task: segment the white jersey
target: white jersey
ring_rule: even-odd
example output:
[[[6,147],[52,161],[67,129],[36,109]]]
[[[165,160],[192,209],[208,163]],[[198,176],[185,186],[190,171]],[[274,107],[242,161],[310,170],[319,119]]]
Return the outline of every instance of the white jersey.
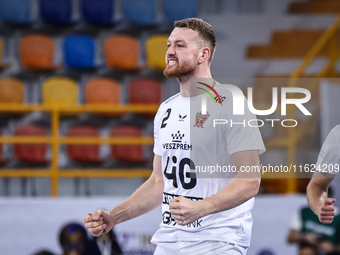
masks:
[[[340,125],[336,125],[330,132],[327,136],[323,144],[320,152],[318,158],[316,165],[316,169],[322,172],[325,172],[331,174],[336,174],[339,172],[340,164]]]
[[[201,96],[186,98],[177,94],[161,104],[154,120],[154,134],[155,138],[154,153],[162,157],[162,167],[164,183],[164,190],[162,206],[162,214],[163,220],[158,231],[154,235],[151,241],[156,244],[160,242],[192,241],[209,240],[233,243],[248,248],[250,241],[252,222],[251,212],[254,202],[254,198],[232,209],[209,215],[199,219],[185,226],[177,225],[169,212],[169,200],[179,196],[183,196],[194,201],[198,201],[215,194],[222,190],[230,180],[230,175],[222,173],[218,179],[215,173],[208,179],[205,166],[210,166],[216,171],[224,167],[231,166],[230,155],[237,152],[247,150],[257,150],[261,153],[265,151],[264,145],[258,128],[248,127],[247,123],[249,119],[257,119],[254,115],[248,112],[244,115],[238,116],[232,116],[232,96],[228,89],[216,89],[222,101],[222,105],[215,105],[211,98],[207,97],[207,114],[201,114]],[[213,126],[215,119],[229,120],[227,124]],[[205,173],[201,179],[199,174],[191,174],[195,168]],[[231,128],[230,124],[232,118],[235,123]]]

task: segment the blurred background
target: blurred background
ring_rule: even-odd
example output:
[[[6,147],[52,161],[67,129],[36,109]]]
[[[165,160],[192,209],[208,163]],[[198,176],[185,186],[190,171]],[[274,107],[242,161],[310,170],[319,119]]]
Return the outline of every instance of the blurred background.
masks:
[[[212,65],[212,75],[217,81],[238,85],[247,96],[247,87],[253,87],[253,101],[256,109],[269,109],[272,104],[272,89],[291,86],[307,88],[313,96],[306,106],[313,116],[304,116],[299,109],[289,108],[286,116],[281,116],[280,107],[270,116],[259,116],[265,123],[260,129],[268,151],[261,156],[261,164],[275,166],[295,166],[299,173],[264,175],[253,213],[254,223],[252,244],[247,254],[298,254],[298,242],[289,245],[287,240],[292,220],[301,207],[306,207],[305,190],[311,175],[309,167],[316,162],[320,148],[329,131],[340,122],[340,87],[338,59],[340,55],[340,0],[57,0],[0,0],[0,214],[6,231],[0,234],[0,254],[48,254],[84,254],[80,244],[65,245],[59,237],[64,224],[69,234],[81,232],[81,228],[72,224],[81,224],[85,215],[99,208],[111,208],[126,198],[146,180],[152,171],[153,118],[161,102],[180,90],[177,80],[164,78],[166,41],[175,20],[191,17],[203,18],[213,26],[217,39],[217,49]],[[148,242],[161,221],[160,208],[146,215],[116,227],[110,244],[117,242],[121,249],[116,254],[152,254],[155,247]],[[299,123],[295,128],[285,128],[281,121],[292,118]],[[339,182],[336,178],[333,182],[334,197],[340,201]],[[274,126],[265,119],[278,119]],[[76,242],[85,243],[80,234]],[[70,253],[65,247],[77,247]],[[340,237],[334,244],[340,245]]]

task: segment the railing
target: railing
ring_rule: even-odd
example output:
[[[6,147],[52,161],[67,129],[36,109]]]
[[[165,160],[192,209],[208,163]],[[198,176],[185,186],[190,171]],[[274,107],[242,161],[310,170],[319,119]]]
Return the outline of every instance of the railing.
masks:
[[[336,33],[340,26],[340,14],[331,26],[327,29],[310,50],[299,65],[290,76],[289,87],[295,87],[297,83],[297,79],[302,77],[307,68],[318,55],[322,49],[328,45],[328,63],[313,77],[316,78],[331,77],[335,75],[335,65],[340,56],[340,47],[337,46]],[[287,160],[289,165],[295,165],[296,161],[297,145],[305,133],[314,117],[310,117],[300,125],[293,129],[291,128],[288,129],[288,137],[286,140],[276,141],[282,145],[287,147],[288,156]],[[319,87],[319,79],[314,79],[305,87],[313,94]],[[297,183],[294,175],[288,182],[288,192],[296,192]],[[295,108],[289,106],[287,113],[290,119],[295,119]],[[318,103],[316,110],[311,114],[314,116],[318,114],[320,106]]]
[[[18,137],[8,136],[0,136],[0,144],[7,143],[20,143],[39,144],[43,143],[52,145],[52,150],[51,165],[49,169],[0,169],[0,177],[14,178],[17,177],[46,177],[51,179],[51,196],[58,196],[58,182],[60,178],[124,178],[138,178],[136,177],[147,178],[151,175],[152,169],[138,169],[134,168],[130,169],[60,169],[58,165],[59,153],[60,145],[65,144],[153,144],[153,137],[121,137],[117,138],[79,137],[61,137],[59,134],[59,124],[60,116],[64,114],[89,112],[104,113],[156,113],[159,105],[119,105],[115,106],[105,105],[90,105],[68,106],[29,104],[0,104],[0,112],[22,112],[41,111],[51,113],[51,136],[43,137],[22,136]]]

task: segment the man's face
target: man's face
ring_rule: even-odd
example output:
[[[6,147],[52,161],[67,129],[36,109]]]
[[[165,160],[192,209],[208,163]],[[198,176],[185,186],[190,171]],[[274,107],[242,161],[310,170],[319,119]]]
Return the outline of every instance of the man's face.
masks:
[[[198,32],[188,28],[176,28],[172,32],[169,37],[167,43],[168,49],[165,56],[166,66],[163,73],[166,77],[173,78],[178,78],[190,75],[194,73],[196,68],[198,64],[199,46],[199,37]]]

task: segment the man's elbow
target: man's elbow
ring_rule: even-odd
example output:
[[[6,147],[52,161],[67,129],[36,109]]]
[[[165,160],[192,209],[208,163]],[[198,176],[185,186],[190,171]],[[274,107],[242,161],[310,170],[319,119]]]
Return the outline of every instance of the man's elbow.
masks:
[[[249,179],[249,194],[250,198],[255,197],[259,192],[261,180],[260,178],[251,178],[253,179]]]

